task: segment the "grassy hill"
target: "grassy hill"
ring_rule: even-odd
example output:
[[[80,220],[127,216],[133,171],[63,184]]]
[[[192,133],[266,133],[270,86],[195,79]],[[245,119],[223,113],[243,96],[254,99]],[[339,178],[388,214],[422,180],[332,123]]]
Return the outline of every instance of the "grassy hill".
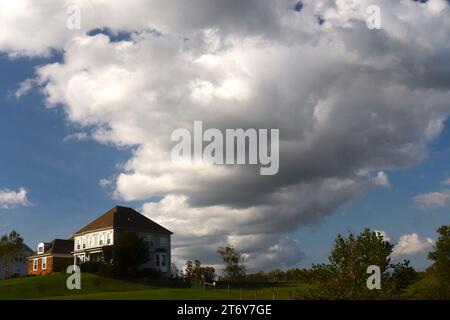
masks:
[[[4,280],[0,280],[0,299],[35,299],[69,295],[83,295],[87,293],[94,293],[127,291],[148,290],[149,286],[121,281],[113,279],[99,277],[92,274],[83,273],[81,281],[82,286],[81,290],[68,290],[66,286],[66,281],[69,275],[54,275],[39,277],[33,277]]]
[[[66,286],[66,280],[69,275],[55,275],[39,277],[21,278],[0,281],[0,299],[118,299],[136,299],[179,300],[183,299],[194,300],[199,299],[203,300],[210,299],[241,299],[241,294],[243,299],[262,299],[271,300],[275,290],[275,299],[292,299],[292,294],[294,289],[305,286],[299,284],[291,283],[279,284],[274,289],[273,284],[268,284],[267,286],[254,288],[248,287],[242,290],[239,288],[233,288],[229,290],[225,288],[213,290],[167,288],[134,283],[113,279],[101,277],[83,272],[81,282],[81,290],[68,290]]]

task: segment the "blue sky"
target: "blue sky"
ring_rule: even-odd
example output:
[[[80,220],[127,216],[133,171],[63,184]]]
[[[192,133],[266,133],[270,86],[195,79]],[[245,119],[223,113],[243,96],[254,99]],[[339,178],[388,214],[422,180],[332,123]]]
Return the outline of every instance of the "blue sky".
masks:
[[[24,0],[19,7],[0,1],[0,30],[9,30],[0,34],[0,156],[0,234],[16,229],[33,248],[38,241],[69,237],[73,232],[115,205],[132,206],[175,232],[173,258],[180,265],[187,259],[199,259],[208,264],[219,265],[216,247],[229,242],[244,250],[252,269],[303,266],[325,261],[337,233],[360,232],[365,227],[385,232],[395,246],[396,259],[410,259],[419,270],[429,265],[426,256],[439,226],[449,223],[450,183],[443,183],[450,175],[450,128],[446,121],[450,113],[450,29],[450,4],[443,0],[421,1],[360,0],[356,6],[350,2],[318,1],[216,1],[207,6],[195,3],[135,0],[125,8],[118,2],[50,1],[42,8],[36,1]],[[206,163],[189,163],[182,166],[170,160],[170,134],[179,127],[190,129],[197,119],[214,128],[276,128],[280,130],[280,172],[274,177],[260,177],[251,166],[211,167]],[[366,27],[368,5],[380,5],[381,30]],[[78,6],[81,21],[78,29],[67,28],[67,6]],[[14,95],[25,79],[34,79],[30,90],[18,98]],[[100,186],[101,179],[108,179],[108,186]],[[81,132],[87,139],[75,138]],[[28,193],[25,200],[21,188]]]
[[[99,214],[120,203],[112,198],[98,183],[100,179],[107,178],[115,173],[116,166],[125,161],[131,150],[122,150],[91,141],[65,140],[66,137],[76,132],[76,128],[67,122],[63,110],[58,108],[50,109],[45,107],[42,95],[36,89],[18,100],[13,94],[24,79],[34,76],[34,68],[48,60],[22,58],[11,60],[4,56],[0,60],[0,90],[1,94],[0,143],[2,150],[9,150],[1,156],[2,171],[0,177],[0,189],[6,188],[14,190],[24,187],[29,191],[29,206],[9,210],[1,209],[1,228],[2,234],[14,228],[21,233],[29,245],[34,246],[38,241],[49,240],[48,237],[65,238]]]

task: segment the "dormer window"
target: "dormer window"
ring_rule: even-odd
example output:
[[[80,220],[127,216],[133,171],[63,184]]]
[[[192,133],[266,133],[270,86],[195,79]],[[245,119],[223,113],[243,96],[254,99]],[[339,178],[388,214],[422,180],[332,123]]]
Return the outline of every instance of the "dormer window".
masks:
[[[44,243],[40,243],[38,246],[37,251],[38,254],[43,254],[45,249],[45,247]]]

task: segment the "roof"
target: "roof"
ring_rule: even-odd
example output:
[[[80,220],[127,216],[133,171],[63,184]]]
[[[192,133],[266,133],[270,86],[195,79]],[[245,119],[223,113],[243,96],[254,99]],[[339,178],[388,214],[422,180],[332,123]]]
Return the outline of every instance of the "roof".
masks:
[[[50,255],[49,254],[53,255],[54,254],[70,254],[74,247],[74,241],[72,240],[59,239],[55,239],[49,243],[49,245],[43,253],[39,254],[36,253],[38,252],[33,252],[32,258],[34,256]]]
[[[29,253],[33,253],[33,251],[29,246],[24,243],[22,245],[22,250],[27,252]]]
[[[168,234],[172,234],[172,232],[148,218],[131,208],[119,206],[116,206],[73,234],[77,235],[92,231],[111,228],[129,231],[138,231],[158,233]]]

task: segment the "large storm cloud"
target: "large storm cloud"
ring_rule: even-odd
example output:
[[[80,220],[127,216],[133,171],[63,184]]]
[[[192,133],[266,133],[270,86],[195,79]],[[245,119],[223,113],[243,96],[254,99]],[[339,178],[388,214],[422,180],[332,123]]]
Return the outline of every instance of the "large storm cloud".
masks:
[[[250,266],[256,268],[282,264],[286,266],[295,265],[303,256],[300,243],[289,236],[301,226],[317,223],[340,207],[374,187],[389,185],[385,172],[414,165],[426,158],[428,143],[440,133],[450,110],[450,7],[445,0],[431,0],[425,3],[410,1],[350,1],[302,1],[300,7],[296,1],[134,1],[126,6],[120,1],[47,1],[29,1],[0,4],[0,49],[12,57],[50,55],[53,49],[63,52],[63,61],[40,66],[36,71],[36,82],[42,91],[48,106],[64,108],[69,122],[77,124],[94,139],[101,143],[133,147],[133,155],[114,177],[113,196],[128,201],[144,201],[143,212],[175,232],[175,255],[178,260],[199,257],[214,264],[215,247],[230,241],[243,249]],[[276,176],[260,176],[256,166],[216,166],[206,163],[177,163],[170,160],[171,132],[178,128],[192,129],[193,120],[202,120],[206,128],[280,128],[280,170]],[[73,3],[81,8],[81,30],[66,29],[66,8]],[[380,5],[382,16],[381,30],[371,30],[366,26],[367,6]],[[87,33],[96,28],[109,29],[108,33]],[[117,32],[127,35],[113,41],[110,36]]]

